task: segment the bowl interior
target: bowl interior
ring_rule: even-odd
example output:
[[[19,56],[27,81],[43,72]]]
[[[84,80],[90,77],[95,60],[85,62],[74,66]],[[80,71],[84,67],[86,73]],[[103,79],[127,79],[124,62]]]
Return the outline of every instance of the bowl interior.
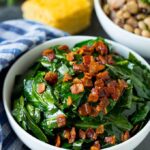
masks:
[[[62,148],[57,148],[48,144],[45,143],[35,138],[22,129],[16,122],[11,114],[11,96],[14,84],[14,82],[16,75],[23,74],[37,59],[40,55],[43,50],[48,48],[51,46],[62,44],[66,44],[71,47],[75,45],[77,43],[81,41],[91,39],[96,37],[84,36],[71,36],[69,37],[64,37],[53,40],[51,40],[42,44],[31,50],[26,53],[16,61],[9,71],[7,75],[4,83],[3,94],[3,99],[4,105],[6,112],[7,116],[12,127],[16,133],[24,143],[28,146],[33,149],[46,149],[46,150],[50,148],[53,149],[60,149]],[[138,60],[139,60],[149,68],[150,68],[147,62],[140,56],[134,52],[127,48],[119,44],[112,41],[107,40],[107,42],[111,44],[117,53],[127,58],[130,52],[134,54]],[[146,129],[144,130],[150,129],[150,121],[140,132],[146,127]],[[134,138],[135,136],[134,137],[123,143],[112,147],[113,148],[128,142]],[[138,132],[137,136],[139,134]],[[23,137],[20,136],[22,135]]]

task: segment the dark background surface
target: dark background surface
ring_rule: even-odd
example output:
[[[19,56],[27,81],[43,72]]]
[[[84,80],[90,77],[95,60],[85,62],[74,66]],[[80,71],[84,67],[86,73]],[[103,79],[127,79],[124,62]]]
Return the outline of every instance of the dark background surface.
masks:
[[[17,19],[22,18],[22,14],[20,8],[18,7],[10,7],[4,8],[6,7],[0,7],[0,22],[7,20]],[[109,38],[109,36],[107,36],[107,35],[101,27],[96,17],[95,13],[93,13],[91,26],[82,32],[78,34],[81,35],[87,35],[96,36],[100,36],[100,35],[106,38]],[[136,149],[137,150],[150,150],[150,132],[149,134],[146,138]],[[10,69],[8,68],[4,69],[0,74],[0,100],[2,100],[2,92],[3,82],[7,72]],[[146,60],[149,62],[150,64],[150,60]]]

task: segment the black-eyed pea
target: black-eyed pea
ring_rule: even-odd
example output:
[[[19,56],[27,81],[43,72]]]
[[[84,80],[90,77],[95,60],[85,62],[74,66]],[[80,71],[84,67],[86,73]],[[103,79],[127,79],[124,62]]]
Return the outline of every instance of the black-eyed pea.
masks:
[[[140,29],[145,30],[147,28],[145,23],[143,21],[139,21],[141,22],[138,22],[138,25]]]
[[[127,19],[126,23],[130,25],[135,28],[138,26],[138,22],[137,21],[134,17],[129,17],[131,18]]]
[[[127,11],[125,11],[125,13],[124,11],[122,15],[124,19],[127,19],[131,17],[130,13]]]
[[[150,30],[150,17],[148,17],[144,19],[144,22],[148,27]]]
[[[140,35],[141,35],[141,30],[139,28],[135,28],[134,31],[135,34]]]
[[[116,12],[116,17],[118,18],[122,18],[123,14],[123,12],[124,11],[120,10]]]
[[[142,13],[141,14],[137,14],[136,17],[137,20],[142,20],[146,18],[146,15]]]
[[[127,9],[130,13],[135,14],[138,12],[138,3],[137,5],[136,1],[128,1],[126,5],[127,5]]]
[[[103,8],[103,9],[107,16],[108,14],[109,16],[110,10],[110,8],[108,4],[105,4]]]
[[[112,9],[117,9],[122,6],[123,6],[123,5],[125,2],[125,0],[107,0],[107,2],[110,6]]]
[[[141,34],[142,34],[143,37],[148,37],[149,39],[150,35],[150,32],[147,30],[143,30]]]
[[[124,24],[123,28],[128,31],[131,32],[133,32],[133,27],[132,26],[128,24]]]

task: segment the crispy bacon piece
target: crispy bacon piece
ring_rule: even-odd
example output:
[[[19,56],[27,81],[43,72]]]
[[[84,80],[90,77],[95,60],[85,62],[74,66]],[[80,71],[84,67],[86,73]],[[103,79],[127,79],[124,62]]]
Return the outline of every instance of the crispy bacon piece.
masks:
[[[55,54],[53,50],[51,49],[47,49],[43,51],[42,54],[42,55],[47,57],[49,60],[49,61],[53,61],[51,60],[55,59]]]
[[[84,91],[84,87],[82,83],[76,83],[78,84],[73,84],[70,88],[72,94],[78,94]]]
[[[90,116],[95,117],[97,117],[99,113],[96,109],[95,107],[91,107],[91,111]]]
[[[97,102],[99,97],[99,92],[98,88],[92,88],[91,92],[88,97],[88,102]]]
[[[77,77],[73,79],[73,84],[83,83],[82,82],[79,78],[78,78]]]
[[[108,55],[106,56],[105,56],[107,60],[107,63],[112,65],[113,64],[115,63],[113,59],[112,55]]]
[[[84,139],[86,139],[86,135],[85,131],[84,131],[80,129],[79,132],[79,138]]]
[[[120,85],[118,85],[121,92],[122,93],[124,89],[125,89],[129,86],[127,84],[124,80],[120,80],[119,78],[118,83]]]
[[[100,71],[105,69],[105,66],[104,65],[100,65],[100,64],[94,61],[92,61],[89,66],[89,73],[93,75],[94,74],[98,73]]]
[[[39,83],[37,86],[37,93],[41,94],[42,93],[44,92],[46,87],[45,84],[46,83]]]
[[[63,135],[63,136],[66,140],[67,138],[69,142],[70,136],[70,132],[67,128],[67,130],[64,130]]]
[[[62,127],[66,125],[66,119],[65,115],[61,114],[57,116],[57,123],[58,127]]]
[[[66,52],[70,52],[69,47],[66,45],[61,45],[57,48],[60,50],[62,50]]]
[[[85,66],[89,66],[92,60],[93,61],[94,60],[93,56],[87,55],[86,55],[82,57],[83,59],[83,63]]]
[[[100,150],[101,148],[99,141],[95,141],[93,146],[91,146],[90,150]]]
[[[86,70],[85,66],[81,63],[82,64],[73,64],[73,67],[74,71],[79,72],[85,72]]]
[[[72,52],[68,52],[70,53],[66,54],[66,59],[69,61],[73,61],[74,59],[74,53]]]
[[[72,80],[72,76],[67,73],[65,73],[63,78],[63,82],[68,82],[66,81]]]
[[[72,100],[71,96],[68,96],[67,102],[67,106],[71,106],[72,104]]]
[[[61,143],[61,139],[59,135],[58,134],[56,138],[55,145],[56,147],[60,147]]]
[[[88,139],[89,138],[93,140],[96,140],[97,138],[97,136],[95,132],[92,128],[88,128],[86,131],[86,135]]]
[[[57,73],[49,71],[49,73],[48,71],[45,75],[45,78],[44,78],[48,83],[52,85],[56,84],[58,80],[58,76]]]
[[[103,43],[105,42],[100,41],[96,43],[96,51],[100,53],[102,55],[107,55],[108,54],[108,50],[107,46]]]
[[[104,97],[100,99],[100,103],[97,105],[96,109],[98,112],[103,111],[104,114],[107,114],[107,109],[105,108],[109,105],[109,101],[107,97]]]
[[[73,143],[75,141],[76,137],[76,132],[75,127],[72,127],[71,131],[70,132],[70,137],[68,142],[71,143]]]
[[[79,108],[78,111],[81,116],[86,116],[90,115],[91,111],[92,111],[92,107],[87,103],[84,103],[86,104],[82,104]]]
[[[88,79],[92,79],[92,75],[90,73],[86,72],[84,74],[84,78]]]
[[[99,125],[97,129],[96,130],[96,134],[103,134],[104,132],[104,125]]]
[[[93,85],[92,81],[91,78],[92,80],[92,75],[88,73],[84,73],[84,76],[81,80],[85,88],[86,87],[92,87]]]
[[[81,47],[77,52],[78,54],[85,55],[91,55],[94,51],[93,47],[89,47],[85,45]]]
[[[99,60],[101,64],[106,64],[107,62],[106,58],[104,56],[100,55],[98,56],[98,60]]]
[[[123,142],[129,139],[130,138],[129,131],[127,131],[121,135],[121,141]]]
[[[94,83],[96,88],[100,89],[104,87],[104,81],[101,79],[99,79],[94,82],[96,83]]]
[[[109,76],[109,72],[107,71],[103,71],[105,72],[101,72],[96,75],[97,80],[98,79],[100,79],[104,80],[104,81],[109,79],[110,77]]]
[[[116,143],[116,137],[114,136],[108,136],[110,137],[105,137],[105,142],[113,145],[114,144]]]

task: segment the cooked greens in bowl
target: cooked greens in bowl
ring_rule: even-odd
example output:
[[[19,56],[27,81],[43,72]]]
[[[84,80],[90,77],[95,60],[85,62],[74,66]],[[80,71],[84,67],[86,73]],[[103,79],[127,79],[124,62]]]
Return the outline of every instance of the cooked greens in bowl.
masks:
[[[16,77],[16,82],[12,98],[13,100],[13,109],[12,114],[21,127],[37,138],[52,145],[68,149],[81,150],[79,149],[92,150],[97,150],[118,144],[127,140],[134,135],[146,124],[149,119],[150,109],[150,72],[148,68],[141,64],[130,52],[128,59],[124,58],[116,53],[114,53],[111,46],[102,38],[93,39],[78,43],[73,47],[68,47],[65,42],[64,45],[57,45],[43,51],[41,56],[29,70],[23,75]]]

